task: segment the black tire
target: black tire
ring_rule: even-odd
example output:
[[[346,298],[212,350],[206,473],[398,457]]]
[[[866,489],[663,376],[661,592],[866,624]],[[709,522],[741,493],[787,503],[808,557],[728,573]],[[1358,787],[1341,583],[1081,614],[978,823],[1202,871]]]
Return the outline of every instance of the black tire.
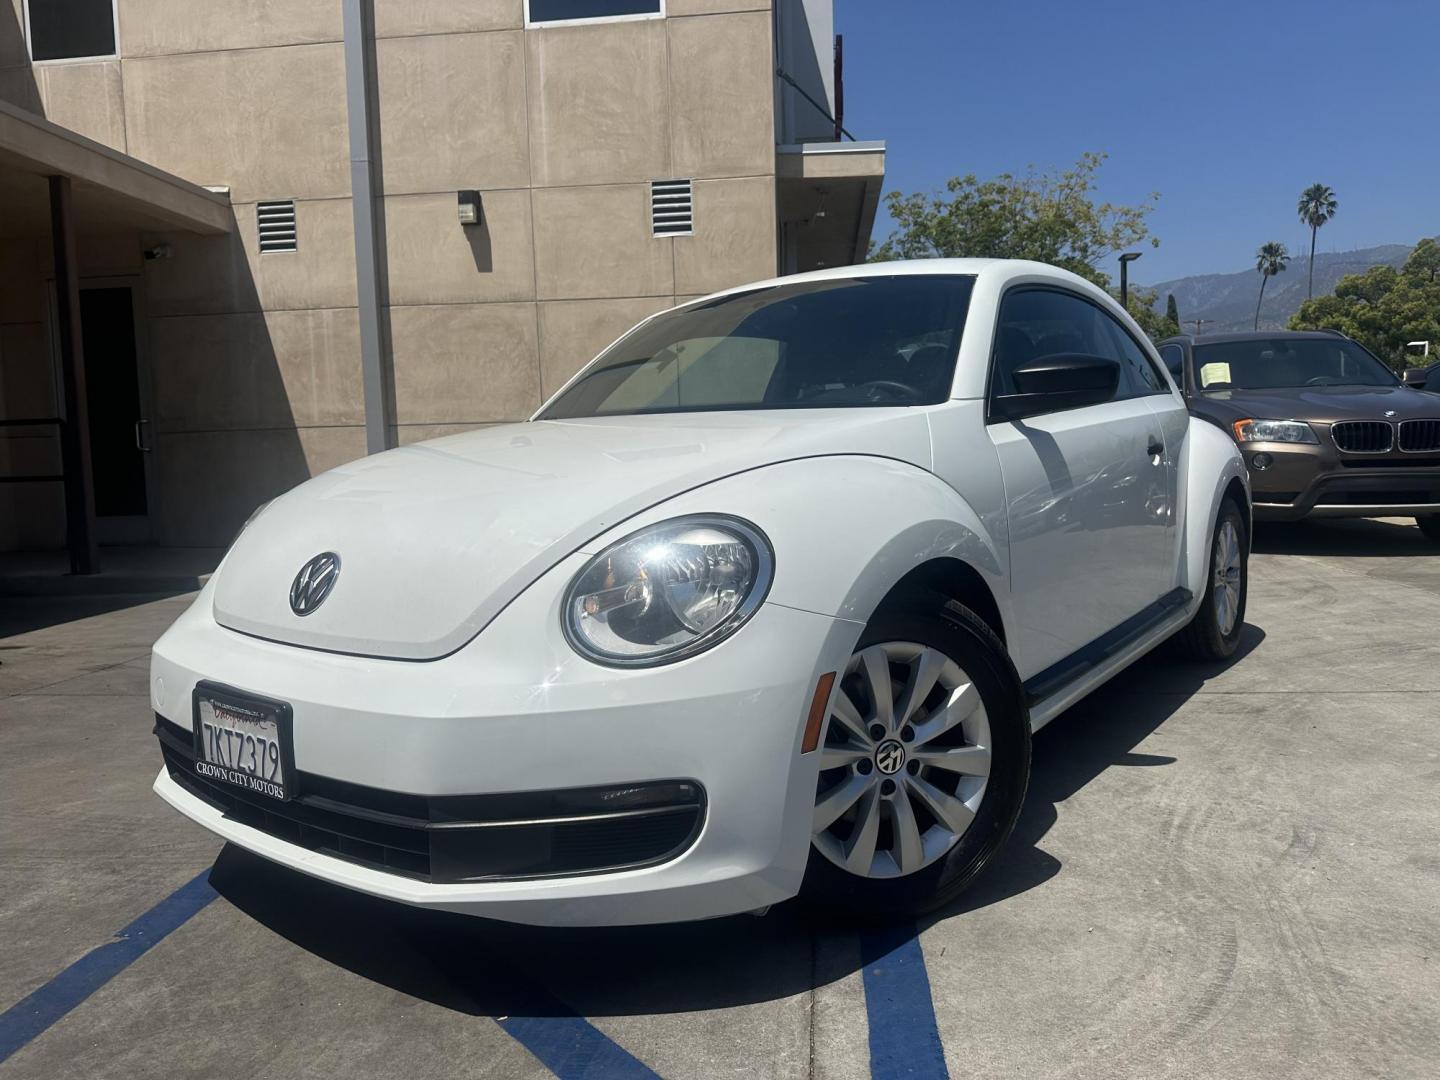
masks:
[[[1228,496],[1222,500],[1207,551],[1205,567],[1205,589],[1200,606],[1191,622],[1177,634],[1175,640],[1182,653],[1194,660],[1208,662],[1226,661],[1236,653],[1243,628],[1248,590],[1249,537],[1244,515],[1233,499]],[[1240,569],[1238,610],[1229,633],[1223,633],[1214,599],[1216,587],[1214,563],[1222,525],[1228,521],[1234,525],[1240,540]]]
[[[1432,542],[1440,544],[1440,513],[1416,517],[1416,523],[1423,535]]]
[[[867,921],[888,921],[912,917],[947,905],[963,892],[995,857],[1015,825],[1022,806],[1030,774],[1031,749],[1029,716],[1017,674],[1001,642],[985,623],[964,605],[938,597],[930,601],[878,612],[859,639],[856,650],[883,642],[912,642],[939,650],[960,665],[979,692],[990,724],[991,766],[984,793],[974,819],[948,853],[907,876],[880,879],[857,876],[832,862],[812,845],[802,893],[814,905]]]

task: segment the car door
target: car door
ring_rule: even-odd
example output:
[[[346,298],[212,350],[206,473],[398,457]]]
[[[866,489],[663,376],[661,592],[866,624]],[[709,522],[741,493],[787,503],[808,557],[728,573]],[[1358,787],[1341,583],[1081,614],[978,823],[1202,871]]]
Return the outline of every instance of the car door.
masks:
[[[986,428],[996,450],[1005,487],[1013,612],[1019,640],[1011,644],[1026,679],[1062,662],[1121,624],[1142,614],[1170,590],[1175,571],[1174,458],[1164,444],[1161,421],[1114,332],[1121,326],[1095,302],[1056,286],[1013,287],[1002,297],[992,353],[989,394],[993,397],[1015,391],[1010,373],[1021,364],[1054,354],[1081,353],[1110,357],[1120,363],[1123,372],[1113,399],[1100,404],[1060,410],[1019,420],[991,419]]]

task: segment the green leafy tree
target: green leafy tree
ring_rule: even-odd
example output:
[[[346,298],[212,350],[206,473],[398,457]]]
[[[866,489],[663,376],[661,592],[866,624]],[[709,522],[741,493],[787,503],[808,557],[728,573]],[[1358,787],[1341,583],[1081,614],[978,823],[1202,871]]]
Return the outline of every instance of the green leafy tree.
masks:
[[[1333,190],[1326,185],[1316,183],[1307,187],[1300,196],[1297,208],[1300,221],[1311,229],[1312,237],[1310,249],[1309,276],[1307,287],[1307,298],[1313,297],[1313,266],[1318,228],[1322,226],[1335,216],[1338,206]]]
[[[1157,310],[1158,294],[1154,291],[1131,285],[1129,289],[1128,301],[1125,306],[1128,312],[1152,341],[1156,342],[1181,333],[1178,318],[1173,318],[1169,312],[1162,316]],[[1112,296],[1119,302],[1118,292],[1112,292]]]
[[[1440,343],[1440,243],[1435,239],[1421,239],[1400,270],[1387,265],[1375,266],[1360,274],[1347,275],[1339,280],[1332,295],[1308,299],[1288,322],[1291,329],[1334,329],[1361,343],[1397,371],[1418,362],[1405,351],[1408,341],[1431,341],[1433,356],[1436,343]]]
[[[1257,331],[1263,297],[1268,278],[1284,271],[1288,265],[1289,254],[1284,244],[1274,241],[1263,244],[1256,252],[1256,267],[1261,276],[1261,283],[1255,316],[1254,327]]]
[[[1087,152],[1074,167],[1063,171],[1007,173],[983,181],[972,174],[948,180],[945,193],[886,194],[885,202],[897,229],[882,243],[871,248],[871,261],[944,257],[987,257],[1029,259],[1050,263],[1072,271],[1106,288],[1110,277],[1099,268],[1118,253],[1148,239],[1156,247],[1159,241],[1149,237],[1146,220],[1158,199],[1158,192],[1142,203],[1130,206],[1096,201],[1096,176],[1107,155]]]
[[[1167,294],[1166,319],[1177,327],[1177,334],[1180,321],[1177,302],[1174,294]]]

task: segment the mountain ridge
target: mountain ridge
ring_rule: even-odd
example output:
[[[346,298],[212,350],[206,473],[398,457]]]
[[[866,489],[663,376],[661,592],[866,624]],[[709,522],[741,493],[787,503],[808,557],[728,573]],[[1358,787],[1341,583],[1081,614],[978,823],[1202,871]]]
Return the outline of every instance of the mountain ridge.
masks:
[[[1155,311],[1165,313],[1167,295],[1175,295],[1184,331],[1194,332],[1193,319],[1205,320],[1201,332],[1212,333],[1253,329],[1256,299],[1260,288],[1260,274],[1252,268],[1230,273],[1194,275],[1135,287],[1156,291]],[[1402,266],[1413,245],[1387,244],[1345,252],[1315,254],[1315,296],[1329,295],[1343,276],[1361,273],[1375,265]],[[1269,279],[1260,313],[1260,329],[1282,329],[1306,298],[1308,253],[1291,259],[1286,271]]]

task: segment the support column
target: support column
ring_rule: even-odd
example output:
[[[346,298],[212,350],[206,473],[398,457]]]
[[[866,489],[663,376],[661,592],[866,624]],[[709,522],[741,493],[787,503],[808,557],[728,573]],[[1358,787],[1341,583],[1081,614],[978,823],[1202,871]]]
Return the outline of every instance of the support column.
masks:
[[[65,494],[67,543],[72,574],[94,574],[100,570],[96,539],[93,482],[81,323],[78,268],[76,258],[71,180],[68,176],[57,175],[48,177],[57,305],[58,340],[64,400],[63,422],[60,429]]]
[[[370,0],[343,0],[342,10],[351,179],[357,279],[357,297],[367,452],[373,454],[390,448],[391,385],[385,374],[392,361],[389,354],[383,206],[376,193],[380,173],[378,140],[373,112],[374,100],[373,13]]]

